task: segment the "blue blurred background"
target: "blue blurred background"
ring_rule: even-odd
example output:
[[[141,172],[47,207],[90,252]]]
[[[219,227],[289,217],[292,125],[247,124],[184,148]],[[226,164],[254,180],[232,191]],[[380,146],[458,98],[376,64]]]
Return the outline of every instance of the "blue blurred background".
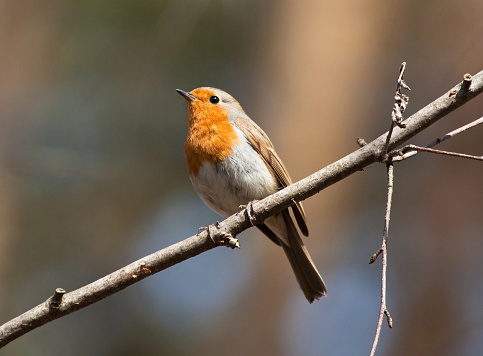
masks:
[[[355,150],[357,136],[370,140],[387,130],[400,63],[407,60],[406,81],[412,87],[407,117],[459,82],[465,74],[483,70],[483,4],[480,0],[454,1],[294,1],[220,1],[174,0],[118,1],[2,0],[0,10],[0,324],[46,300],[58,286],[70,291],[93,281],[141,257],[196,233],[199,228],[221,219],[202,203],[189,183],[182,149],[186,133],[186,103],[174,89],[190,90],[203,85],[225,89],[241,102],[247,113],[268,133],[295,181]],[[304,202],[311,234],[306,243],[328,286],[328,297],[309,306],[298,288],[284,254],[254,228],[240,235],[242,250],[218,248],[147,279],[99,303],[41,327],[6,346],[1,355],[368,355],[378,317],[381,264],[368,265],[369,258],[380,246],[385,205],[386,173],[384,165],[374,165]],[[395,189],[389,244],[388,305],[395,322],[392,331],[383,326],[379,355],[480,355],[483,348],[483,207],[482,164],[474,161],[421,154],[395,167]],[[483,115],[483,100],[479,97],[411,141],[421,145]],[[440,148],[482,155],[481,127],[444,143]]]

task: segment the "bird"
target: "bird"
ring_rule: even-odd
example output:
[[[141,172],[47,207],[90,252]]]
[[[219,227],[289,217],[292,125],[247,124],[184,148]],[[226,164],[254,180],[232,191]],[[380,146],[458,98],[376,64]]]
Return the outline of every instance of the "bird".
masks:
[[[254,201],[262,199],[293,183],[286,168],[277,154],[272,143],[266,134],[244,111],[238,101],[225,91],[211,87],[200,87],[189,92],[178,89],[175,90],[188,101],[188,132],[184,147],[189,177],[195,190],[207,206],[222,216],[229,216],[240,211],[240,207],[246,206]],[[319,299],[327,294],[326,286],[306,248],[291,216],[288,207],[255,226],[276,245],[281,246],[291,266],[301,290],[309,303]],[[296,202],[291,208],[300,231],[303,235],[308,236],[308,231],[304,209],[300,202]]]

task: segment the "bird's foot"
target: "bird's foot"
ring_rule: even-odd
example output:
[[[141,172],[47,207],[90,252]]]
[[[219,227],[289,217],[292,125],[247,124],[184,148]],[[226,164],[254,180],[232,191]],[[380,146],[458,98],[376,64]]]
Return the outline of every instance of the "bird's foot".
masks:
[[[208,235],[214,244],[218,245],[220,244],[224,245],[233,249],[236,248],[241,248],[238,239],[234,238],[231,234],[220,230],[220,224],[218,221],[214,224],[212,224],[207,227],[200,227],[198,230],[198,235],[203,231],[207,231]]]
[[[239,207],[240,211],[244,209],[245,209],[247,215],[252,226],[254,226],[258,224],[257,220],[256,222],[255,214],[253,206],[253,203],[258,201],[259,200],[254,200],[249,202],[245,205],[240,205]]]

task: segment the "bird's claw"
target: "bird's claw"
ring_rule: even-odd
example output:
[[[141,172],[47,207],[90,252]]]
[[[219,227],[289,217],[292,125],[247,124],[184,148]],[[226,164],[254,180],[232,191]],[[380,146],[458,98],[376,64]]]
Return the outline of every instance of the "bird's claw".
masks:
[[[253,206],[253,203],[258,201],[259,200],[249,201],[246,205],[240,205],[239,208],[241,210],[245,209],[247,215],[252,226],[258,225],[257,224],[257,220],[256,222],[255,214]]]
[[[214,227],[219,228],[219,221],[218,221],[214,224],[209,225],[206,227],[199,227],[197,235],[199,235],[201,232],[206,231],[208,234],[213,243],[217,244],[217,240],[216,242],[214,238],[215,234],[215,231],[212,229],[216,228]]]
[[[206,227],[200,227],[198,230],[198,236],[202,231],[206,231],[213,243],[217,245],[220,244],[224,245],[233,249],[236,248],[241,248],[238,239],[234,238],[231,233],[227,233],[222,231],[219,232],[220,224],[217,220],[217,222]]]

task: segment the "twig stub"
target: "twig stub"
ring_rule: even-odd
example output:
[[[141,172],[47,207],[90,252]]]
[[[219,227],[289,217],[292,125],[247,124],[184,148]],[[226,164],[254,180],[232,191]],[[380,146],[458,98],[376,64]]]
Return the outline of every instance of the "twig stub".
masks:
[[[219,221],[215,224],[210,225],[204,230],[206,230],[212,242],[216,245],[224,246],[228,247],[232,249],[237,248],[241,248],[238,240],[229,232],[223,231],[221,227]]]
[[[357,138],[357,144],[361,147],[363,147],[368,144],[367,143],[363,138]]]
[[[57,288],[54,294],[50,299],[49,307],[52,309],[59,309],[62,303],[62,301],[63,297],[66,292],[63,288]]]
[[[241,247],[238,240],[239,239],[234,238],[230,233],[224,233],[222,237],[222,243],[226,246],[232,249],[238,248],[239,250]]]
[[[472,78],[471,74],[467,73],[464,76],[463,80],[461,84],[461,90],[465,92],[469,90],[472,82]]]

